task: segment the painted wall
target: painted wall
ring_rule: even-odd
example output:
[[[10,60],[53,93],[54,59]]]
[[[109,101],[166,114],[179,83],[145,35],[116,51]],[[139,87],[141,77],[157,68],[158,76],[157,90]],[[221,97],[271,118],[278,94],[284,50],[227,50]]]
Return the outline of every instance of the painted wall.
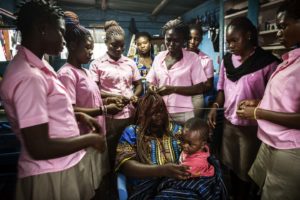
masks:
[[[219,1],[217,0],[207,0],[207,1],[195,8],[189,11],[182,16],[182,17],[185,22],[189,22],[192,19],[196,18],[197,16],[201,17],[201,16],[205,15],[205,13],[215,12],[219,12]],[[215,52],[213,48],[213,45],[209,36],[208,32],[206,32],[203,36],[203,40],[201,44],[199,45],[199,49],[208,55],[213,59],[215,71],[219,72],[218,71],[219,66],[218,62],[219,52]],[[217,15],[217,20],[219,19]]]
[[[110,20],[115,20],[121,25],[125,32],[126,36],[126,50],[125,54],[126,54],[129,46],[132,34],[129,31],[130,22],[131,18],[135,19],[137,29],[140,31],[146,31],[153,35],[161,35],[161,27],[169,20],[176,17],[174,16],[166,15],[162,15],[155,18],[150,17],[150,15],[145,13],[137,12],[131,12],[112,10],[102,11],[101,9],[97,9],[93,7],[88,7],[90,8],[85,7],[75,6],[63,6],[63,10],[69,10],[74,12],[79,15],[80,23],[86,26],[92,26],[97,24],[100,25],[104,25],[105,21]]]

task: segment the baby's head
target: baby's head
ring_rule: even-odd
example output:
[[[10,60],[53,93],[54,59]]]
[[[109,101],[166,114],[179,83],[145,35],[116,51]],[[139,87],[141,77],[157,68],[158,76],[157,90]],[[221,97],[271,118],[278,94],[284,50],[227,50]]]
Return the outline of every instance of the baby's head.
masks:
[[[202,150],[207,143],[209,138],[209,128],[206,122],[205,122],[199,118],[191,118],[185,123],[183,133],[182,139],[183,139],[182,143],[183,151],[189,154],[192,154],[200,150]]]

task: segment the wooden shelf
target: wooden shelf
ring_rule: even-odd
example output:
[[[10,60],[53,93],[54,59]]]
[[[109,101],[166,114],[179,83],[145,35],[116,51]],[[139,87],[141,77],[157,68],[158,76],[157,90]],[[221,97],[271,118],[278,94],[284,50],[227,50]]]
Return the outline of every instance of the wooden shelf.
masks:
[[[275,45],[277,46],[273,45],[275,46],[262,46],[262,49],[267,50],[283,50],[287,48],[281,45]]]
[[[268,34],[277,33],[278,31],[278,29],[274,29],[276,30],[271,30],[261,31],[260,30],[259,35],[264,35]]]
[[[247,13],[248,11],[248,9],[240,11],[239,11],[235,13],[228,15],[225,16],[224,19],[229,19],[235,17],[241,16]]]
[[[281,3],[285,1],[286,0],[273,0],[275,1],[271,1],[267,3],[265,3],[261,5],[260,6],[261,9],[263,9],[271,7]]]
[[[283,0],[275,0],[267,3],[263,3],[265,4],[260,5],[260,9],[264,9],[274,6],[283,2],[285,1]],[[244,9],[246,10],[242,10],[232,14],[226,15],[225,14],[224,19],[229,19],[231,18],[245,15],[248,11],[248,9]]]

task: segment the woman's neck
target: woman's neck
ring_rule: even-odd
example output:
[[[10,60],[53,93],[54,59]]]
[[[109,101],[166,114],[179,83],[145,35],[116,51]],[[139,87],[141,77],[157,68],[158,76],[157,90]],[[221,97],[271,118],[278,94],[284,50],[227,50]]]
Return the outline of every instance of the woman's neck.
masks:
[[[138,54],[139,57],[144,58],[150,58],[150,52],[148,53],[142,54]]]
[[[80,69],[81,67],[81,63],[77,60],[79,59],[75,59],[77,58],[71,54],[68,56],[67,62],[73,66]]]
[[[252,47],[247,48],[241,55],[240,53],[241,61],[242,63],[250,57],[255,49],[256,48],[252,46]]]
[[[42,60],[42,59],[44,55],[44,53],[40,45],[39,45],[34,41],[27,40],[23,40],[21,44],[21,45],[25,47],[29,50],[35,55]]]

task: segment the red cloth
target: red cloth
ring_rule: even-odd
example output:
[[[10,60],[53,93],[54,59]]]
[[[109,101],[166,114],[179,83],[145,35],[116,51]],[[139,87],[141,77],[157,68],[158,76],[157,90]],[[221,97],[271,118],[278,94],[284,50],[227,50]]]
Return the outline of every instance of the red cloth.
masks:
[[[213,165],[210,164],[207,159],[210,155],[208,146],[205,147],[206,151],[198,151],[195,153],[190,155],[186,153],[183,151],[180,156],[180,158],[179,160],[182,165],[188,166],[191,168],[187,171],[192,174],[191,175],[192,177],[207,176],[214,176],[214,172],[215,172]]]

